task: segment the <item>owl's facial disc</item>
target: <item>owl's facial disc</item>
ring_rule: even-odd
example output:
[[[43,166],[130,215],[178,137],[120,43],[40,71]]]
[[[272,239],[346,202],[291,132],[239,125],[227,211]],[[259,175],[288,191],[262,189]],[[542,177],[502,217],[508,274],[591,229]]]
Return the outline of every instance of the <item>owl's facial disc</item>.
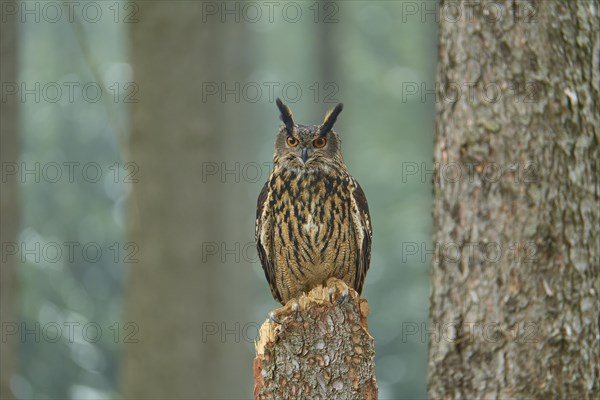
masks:
[[[328,112],[320,125],[305,125],[294,122],[292,111],[278,98],[277,103],[283,124],[280,128],[276,141],[274,158],[279,166],[311,172],[329,168],[332,163],[343,163],[340,148],[340,140],[332,128],[344,106],[340,103]]]

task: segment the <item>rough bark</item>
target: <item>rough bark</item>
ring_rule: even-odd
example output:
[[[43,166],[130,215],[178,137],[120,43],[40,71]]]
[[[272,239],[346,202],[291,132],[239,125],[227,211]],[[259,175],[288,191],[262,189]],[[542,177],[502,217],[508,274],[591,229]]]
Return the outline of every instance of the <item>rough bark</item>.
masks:
[[[493,1],[484,1],[471,18],[441,18],[440,25],[438,118],[434,158],[440,168],[434,178],[434,241],[439,250],[451,243],[462,252],[459,261],[438,251],[439,260],[433,265],[430,320],[429,391],[430,398],[535,398],[590,399],[600,397],[599,376],[600,361],[599,324],[600,221],[599,214],[599,70],[598,3],[586,1]],[[451,100],[443,88],[475,82],[475,96],[469,97],[465,85],[460,99]],[[462,166],[462,179],[450,179],[442,173],[447,165]],[[502,91],[499,100],[493,101],[480,88],[493,83]],[[501,257],[486,252],[487,242],[502,250]],[[500,10],[501,18],[491,18],[484,10]],[[443,335],[447,326],[454,333]]]
[[[339,306],[336,301],[330,302],[328,289],[320,286],[298,299],[299,313],[297,318],[291,301],[284,307],[275,311],[278,324],[268,320],[261,326],[259,339],[256,345],[256,357],[254,361],[255,399],[377,399],[377,386],[374,367],[375,350],[373,337],[369,334],[367,322],[368,304],[365,299],[361,299],[354,290],[350,289],[347,301]],[[328,287],[336,287],[338,295],[347,287],[340,280],[333,279],[328,282]]]
[[[2,176],[0,184],[0,244],[3,246],[8,243],[16,243],[19,227],[17,190],[18,186],[18,174],[8,174],[9,165],[14,165],[18,158],[17,107],[17,96],[8,95],[6,100],[2,100],[0,108],[0,157]],[[0,320],[3,332],[7,332],[10,325],[15,324],[15,310],[17,281],[16,276],[16,264],[18,257],[5,255],[4,248],[0,262]],[[0,23],[0,81],[3,88],[6,83],[16,82],[17,48],[17,33],[14,18],[8,18]],[[0,355],[0,399],[9,399],[13,397],[10,387],[10,380],[15,368],[16,361],[15,357],[19,340],[19,334],[7,335],[6,341],[2,340]]]

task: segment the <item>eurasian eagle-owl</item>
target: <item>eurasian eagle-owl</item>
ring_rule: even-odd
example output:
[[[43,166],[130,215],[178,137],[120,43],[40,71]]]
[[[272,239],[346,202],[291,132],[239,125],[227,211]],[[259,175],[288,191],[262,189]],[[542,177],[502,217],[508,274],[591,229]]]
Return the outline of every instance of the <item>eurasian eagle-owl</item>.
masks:
[[[294,122],[291,110],[278,98],[277,105],[281,113],[282,125],[275,141],[274,167],[258,198],[255,234],[259,257],[274,298],[283,304],[318,285],[324,285],[328,278],[339,278],[360,293],[370,264],[372,229],[366,197],[358,182],[349,174],[342,156],[339,136],[332,128],[343,107],[341,103],[327,113],[321,125],[303,125]]]

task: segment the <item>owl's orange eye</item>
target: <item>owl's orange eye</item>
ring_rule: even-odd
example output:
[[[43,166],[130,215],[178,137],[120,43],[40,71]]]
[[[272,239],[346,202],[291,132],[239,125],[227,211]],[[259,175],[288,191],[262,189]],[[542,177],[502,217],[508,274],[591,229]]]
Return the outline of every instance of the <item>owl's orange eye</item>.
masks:
[[[327,142],[325,138],[323,137],[319,137],[313,141],[313,144],[315,148],[320,148],[324,147]]]
[[[295,138],[291,136],[288,136],[287,140],[287,144],[291,147],[294,147],[298,145],[299,141]]]

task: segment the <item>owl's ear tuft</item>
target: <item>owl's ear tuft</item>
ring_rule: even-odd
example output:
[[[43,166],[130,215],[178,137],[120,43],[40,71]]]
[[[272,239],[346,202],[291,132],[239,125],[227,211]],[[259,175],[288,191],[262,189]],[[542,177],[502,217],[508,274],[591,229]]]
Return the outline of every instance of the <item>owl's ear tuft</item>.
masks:
[[[284,124],[289,135],[291,135],[293,131],[294,122],[292,113],[289,107],[285,104],[283,102],[280,98],[276,98],[276,103],[281,113],[280,118]]]
[[[327,113],[322,124],[320,128],[320,135],[323,136],[327,134],[333,127],[336,121],[338,116],[343,109],[343,105],[344,104],[340,103]]]

